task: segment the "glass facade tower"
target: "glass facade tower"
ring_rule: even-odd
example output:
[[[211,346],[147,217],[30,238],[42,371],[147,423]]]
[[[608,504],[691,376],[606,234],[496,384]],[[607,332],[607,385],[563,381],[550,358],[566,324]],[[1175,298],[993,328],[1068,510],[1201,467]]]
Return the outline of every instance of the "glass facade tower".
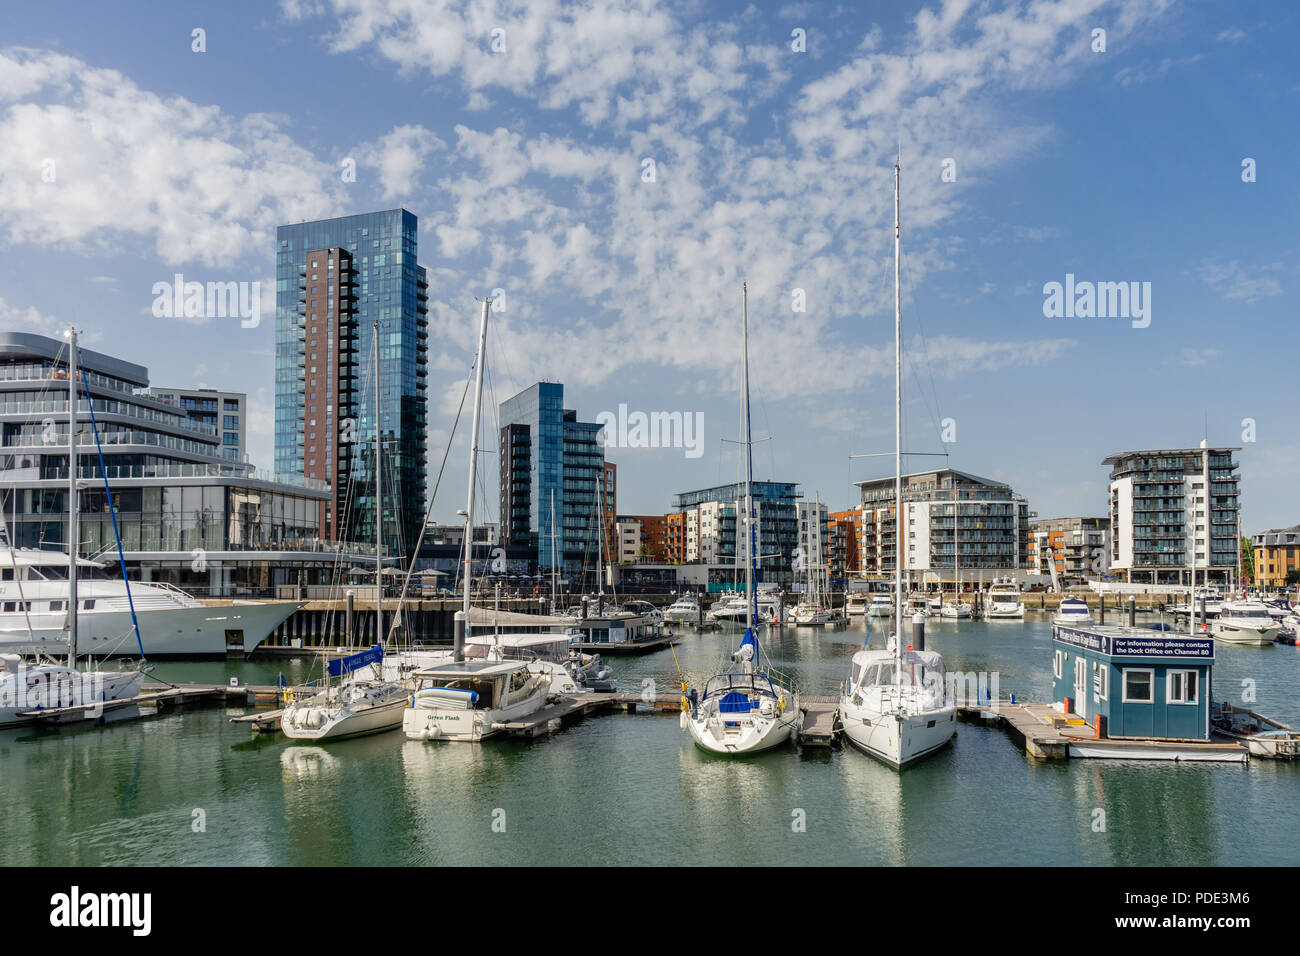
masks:
[[[383,449],[385,551],[394,556],[414,547],[424,517],[428,362],[427,274],[417,262],[417,217],[403,208],[283,226],[277,228],[275,462],[277,472],[329,480],[333,493],[321,522],[332,541],[374,541],[375,409],[374,348],[379,348],[381,429]],[[379,342],[374,341],[374,323],[379,322]]]
[[[552,533],[559,564],[566,573],[595,567],[602,525],[601,497],[612,495],[612,490],[604,488],[605,464],[602,425],[578,421],[576,411],[564,408],[563,384],[540,382],[501,403],[499,410],[501,437],[501,530],[503,546],[525,547],[536,554],[539,571],[549,572],[556,562],[552,560]]]

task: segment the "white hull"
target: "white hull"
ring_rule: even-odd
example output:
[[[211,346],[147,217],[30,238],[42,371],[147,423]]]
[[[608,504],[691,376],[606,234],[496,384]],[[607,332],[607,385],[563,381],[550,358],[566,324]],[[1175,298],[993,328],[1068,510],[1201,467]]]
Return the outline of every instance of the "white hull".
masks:
[[[714,753],[733,755],[757,753],[782,745],[794,737],[802,725],[802,715],[795,697],[783,713],[766,716],[759,713],[737,714],[702,714],[693,720],[687,712],[683,712],[682,721],[690,732],[695,744],[702,749]]]
[[[1025,612],[1023,604],[1013,608],[1002,607],[998,608],[991,607],[986,610],[986,618],[991,620],[996,619],[1023,619]]]
[[[401,720],[403,732],[409,740],[428,741],[479,742],[501,731],[500,724],[522,719],[539,711],[547,705],[549,684],[542,683],[536,691],[527,697],[501,708],[491,709],[462,709],[422,706],[418,694],[413,706],[407,709]]]
[[[841,698],[840,705],[841,723],[845,737],[854,747],[896,769],[901,769],[937,751],[949,743],[956,732],[955,707],[950,706],[909,715],[901,722],[892,714],[881,715],[871,712],[870,708],[853,704],[852,698]]]
[[[1264,646],[1274,643],[1279,631],[1278,626],[1253,626],[1230,623],[1223,618],[1213,622],[1210,626],[1211,633],[1215,640],[1232,644],[1252,646]]]
[[[225,657],[229,653],[250,653],[302,604],[294,602],[279,603],[243,603],[231,605],[137,609],[136,614],[140,627],[140,639],[146,658],[197,657]],[[141,652],[133,636],[130,610],[83,610],[78,612],[78,646],[81,652],[96,657],[138,657]],[[67,645],[66,617],[65,613],[32,613],[30,635],[25,616],[19,613],[0,614],[0,645],[56,654]]]
[[[376,702],[367,701],[352,705],[314,706],[311,698],[286,709],[281,719],[281,729],[290,739],[316,741],[336,740],[389,731],[400,726],[409,702],[406,696],[395,696]]]
[[[971,612],[968,606],[960,605],[944,604],[940,611],[940,617],[950,619],[963,620],[972,618]]]
[[[71,671],[63,667],[32,666],[23,668],[17,673],[0,674],[0,727],[16,726],[31,722],[33,718],[22,714],[28,712],[52,708],[126,699],[139,696],[144,676],[143,671]]]

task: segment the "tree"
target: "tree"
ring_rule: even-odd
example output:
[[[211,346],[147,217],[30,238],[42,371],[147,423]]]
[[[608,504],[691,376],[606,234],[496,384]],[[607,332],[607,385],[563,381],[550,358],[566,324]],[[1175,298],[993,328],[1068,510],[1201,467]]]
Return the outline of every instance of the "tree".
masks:
[[[1243,567],[1243,579],[1254,584],[1262,583],[1255,580],[1254,561],[1254,552],[1253,545],[1248,537],[1242,535],[1241,540],[1241,548]]]
[[[1285,582],[1287,586],[1293,586],[1300,585],[1300,569],[1289,569],[1286,575]]]

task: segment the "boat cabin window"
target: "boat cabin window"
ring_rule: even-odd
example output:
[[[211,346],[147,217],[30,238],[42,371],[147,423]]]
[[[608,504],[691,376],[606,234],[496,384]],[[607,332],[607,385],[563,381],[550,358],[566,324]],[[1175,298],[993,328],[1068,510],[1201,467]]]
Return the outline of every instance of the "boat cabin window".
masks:
[[[67,580],[68,576],[68,568],[59,566],[47,566],[41,570],[40,576],[46,580]],[[84,576],[79,574],[79,579]]]
[[[6,568],[0,569],[0,581],[10,581],[14,580],[14,569],[10,567],[11,568]]]
[[[457,690],[473,691],[478,695],[472,709],[484,709],[497,706],[497,690],[498,684],[495,680],[465,677],[458,678],[439,678],[430,680],[426,686],[433,688],[441,688]]]
[[[509,688],[511,692],[519,690],[526,686],[530,679],[530,674],[525,668],[514,672],[511,676]]]

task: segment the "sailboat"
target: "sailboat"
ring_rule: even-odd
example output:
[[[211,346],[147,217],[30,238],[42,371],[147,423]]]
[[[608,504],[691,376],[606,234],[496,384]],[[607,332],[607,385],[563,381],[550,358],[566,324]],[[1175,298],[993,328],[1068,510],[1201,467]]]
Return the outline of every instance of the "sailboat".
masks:
[[[68,339],[68,399],[69,425],[68,448],[68,585],[66,662],[62,664],[39,653],[34,664],[27,664],[19,654],[0,654],[0,727],[30,722],[32,712],[52,708],[83,705],[128,699],[139,695],[145,673],[138,623],[132,610],[132,625],[141,654],[141,667],[133,670],[78,669],[79,566],[88,562],[79,560],[78,437],[79,396],[77,382],[85,377],[80,365],[76,329],[71,327],[66,334]],[[8,548],[9,570],[24,611],[30,610],[30,602],[21,597],[23,576],[18,573],[11,540]],[[2,642],[11,647],[22,645],[22,636],[10,635]],[[93,399],[87,389],[87,400],[93,427]],[[32,633],[29,620],[28,633],[34,646],[41,647]],[[119,561],[122,545],[118,541]],[[121,561],[124,580],[125,566]]]
[[[403,734],[410,740],[480,741],[500,731],[503,723],[533,714],[546,706],[551,692],[553,669],[524,659],[500,659],[505,655],[495,654],[479,660],[465,660],[471,608],[473,536],[482,398],[490,300],[483,299],[475,374],[476,378],[467,490],[462,609],[456,616],[451,660],[414,671],[415,686],[410,706],[400,718]]]
[[[809,534],[810,553],[806,555],[808,576],[806,593],[804,599],[790,611],[790,618],[793,623],[799,625],[823,625],[836,623],[837,617],[834,612],[823,604],[822,591],[822,573],[825,567],[822,563],[820,525],[820,498],[818,494],[815,505],[814,527]]]
[[[951,619],[971,619],[972,613],[970,605],[962,601],[962,596],[960,565],[960,498],[957,497],[954,504],[954,552],[955,586],[954,600],[951,604],[942,602],[942,595],[939,611],[941,617]]]
[[[736,668],[708,679],[702,692],[682,686],[687,700],[680,717],[682,726],[689,730],[697,746],[710,752],[732,755],[760,752],[782,744],[798,734],[802,726],[802,715],[793,683],[776,672],[764,668],[757,636],[756,548],[752,495],[752,448],[749,397],[747,299],[747,287],[742,286],[743,400],[745,440],[745,490],[744,511],[746,615],[744,636],[732,658]]]
[[[948,745],[955,732],[956,705],[945,687],[943,657],[937,652],[902,646],[904,584],[901,545],[896,549],[894,593],[896,629],[884,649],[865,646],[853,655],[850,674],[841,691],[839,715],[845,738],[855,747],[894,768],[901,769]],[[901,235],[899,191],[900,163],[894,165],[896,352],[896,430],[895,521],[902,528],[902,368],[901,307]]]
[[[288,702],[281,715],[281,730],[291,739],[317,742],[353,737],[392,730],[401,724],[410,693],[405,682],[371,678],[370,674],[382,672],[383,645],[381,641],[372,648],[327,662],[324,685],[318,692]],[[376,635],[383,635],[382,588],[383,519],[382,422],[380,412],[380,327],[377,321],[373,325],[375,397],[375,491],[376,559],[375,565]],[[333,676],[341,679],[336,687],[332,683]]]

